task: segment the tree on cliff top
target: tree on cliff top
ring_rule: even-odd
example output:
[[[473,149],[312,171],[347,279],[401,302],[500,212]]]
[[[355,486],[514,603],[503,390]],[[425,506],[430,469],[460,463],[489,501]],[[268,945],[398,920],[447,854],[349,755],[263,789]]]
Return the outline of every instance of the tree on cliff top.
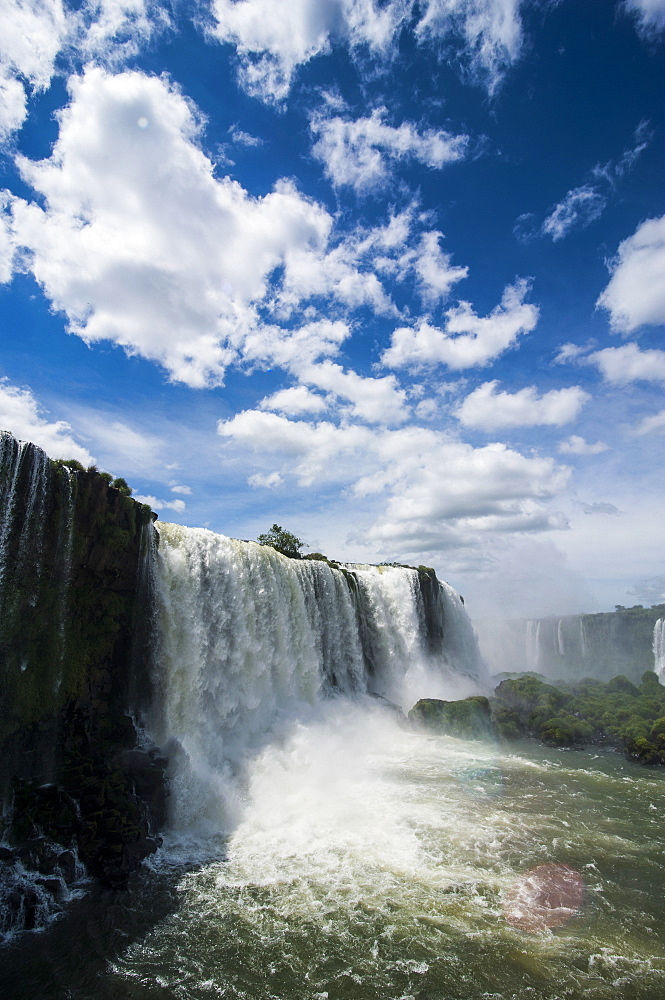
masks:
[[[301,558],[301,550],[305,544],[301,539],[277,524],[273,524],[271,529],[267,532],[257,536],[257,541],[262,545],[266,545],[272,547],[281,553],[291,558]]]

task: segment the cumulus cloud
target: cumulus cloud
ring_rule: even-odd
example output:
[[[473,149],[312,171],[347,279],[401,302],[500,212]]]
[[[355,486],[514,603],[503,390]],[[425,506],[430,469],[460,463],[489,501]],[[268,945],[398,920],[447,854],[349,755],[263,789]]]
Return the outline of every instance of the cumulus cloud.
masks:
[[[192,495],[192,490],[189,486],[173,482],[169,484],[171,492],[184,495]]]
[[[419,243],[413,248],[405,250],[399,257],[397,278],[403,280],[411,271],[415,276],[417,285],[423,302],[431,306],[437,302],[448,298],[453,286],[468,275],[468,267],[453,265],[451,255],[443,252],[439,244],[444,235],[437,231],[430,231],[422,234]]]
[[[349,415],[370,423],[395,424],[402,423],[408,415],[406,404],[406,391],[400,388],[395,377],[391,375],[379,378],[365,377],[351,371],[345,371],[341,366],[330,361],[326,361],[297,368],[299,377],[302,381],[334,394],[337,397],[350,403]]]
[[[94,458],[87,449],[76,440],[70,424],[62,420],[53,421],[48,419],[44,411],[30,389],[14,386],[6,379],[0,379],[0,429],[8,431],[18,439],[30,441],[42,448],[52,458],[73,458],[88,466],[94,462]]]
[[[0,0],[0,17],[2,24],[0,39],[0,141],[22,126],[26,116],[28,96],[47,88],[58,68],[58,57],[64,54],[74,54],[83,61],[94,60],[116,65],[136,54],[155,32],[169,24],[166,8],[155,0],[88,0],[73,9],[60,0]]]
[[[45,89],[49,84],[54,71],[56,57],[72,27],[71,18],[61,0],[44,3],[39,0],[0,0],[0,17],[3,25],[0,34],[0,140],[21,126],[26,116],[27,106],[26,88],[30,93]]]
[[[281,102],[287,96],[298,68],[316,57],[330,52],[333,44],[343,44],[353,54],[369,52],[373,56],[388,57],[405,25],[414,20],[416,40],[421,44],[431,44],[453,50],[456,58],[473,78],[485,83],[491,93],[495,90],[507,68],[518,59],[522,47],[521,0],[360,0],[293,0],[287,5],[278,6],[268,0],[214,0],[212,7],[213,22],[210,31],[219,41],[234,44],[239,58],[240,82],[248,92],[266,101]]]
[[[171,378],[196,387],[221,384],[226,367],[243,355],[253,360],[287,354],[297,341],[299,355],[333,351],[348,331],[333,321],[307,322],[294,331],[284,332],[261,316],[274,307],[289,318],[310,297],[332,298],[351,308],[364,304],[383,312],[395,311],[369,261],[363,271],[359,263],[377,252],[377,237],[368,244],[367,235],[329,247],[333,220],[324,208],[301,195],[290,182],[280,182],[264,197],[254,198],[230,178],[215,179],[212,164],[199,147],[200,126],[193,106],[167,81],[131,71],[112,75],[97,67],[70,82],[72,101],[60,114],[60,133],[50,158],[37,162],[17,159],[23,178],[43,197],[43,205],[14,198],[12,205],[16,238],[28,252],[29,266],[54,306],[66,314],[70,330],[89,343],[107,339],[164,366]]]
[[[391,0],[380,4],[372,0],[294,0],[285,5],[277,5],[271,0],[214,0],[212,7],[213,19],[212,34],[220,41],[234,44],[240,60],[240,81],[248,92],[267,101],[282,101],[287,95],[297,68],[316,56],[328,52],[333,41],[342,41],[354,49],[362,46],[376,53],[385,52],[391,44],[397,28],[409,11],[410,3],[399,0]]]
[[[172,500],[163,500],[151,495],[142,495],[134,494],[134,499],[141,503],[146,504],[156,511],[165,510],[172,510],[178,513],[182,513],[186,509],[186,505],[184,501],[178,499]]]
[[[590,345],[586,346],[582,346],[571,343],[565,343],[559,350],[553,360],[554,364],[563,364],[575,362],[579,360],[590,349]]]
[[[116,65],[136,54],[157,31],[166,28],[170,23],[166,7],[157,0],[88,0],[81,9],[79,16],[79,45],[84,58],[92,57]]]
[[[626,385],[635,381],[648,381],[665,382],[665,351],[656,349],[641,350],[636,343],[632,342],[615,348],[611,347],[594,352],[585,357],[584,362],[597,367],[607,382],[616,385]]]
[[[608,450],[608,445],[601,441],[598,441],[592,444],[587,442],[584,438],[578,435],[572,435],[560,442],[558,447],[558,451],[563,454],[582,456],[596,455]]]
[[[610,266],[612,276],[608,285],[599,297],[597,304],[608,310],[612,327],[619,332],[629,333],[646,324],[656,325],[665,323],[665,216],[644,221],[637,229],[635,233],[620,244],[617,256]]]
[[[498,381],[494,380],[483,384],[468,395],[454,412],[456,416],[464,426],[491,431],[501,428],[525,426],[550,425],[559,426],[575,419],[590,396],[578,386],[549,391],[539,396],[535,386],[526,387],[515,393],[497,391]]]
[[[665,0],[625,0],[626,9],[636,17],[639,32],[646,37],[656,36],[661,32],[665,31]]]
[[[388,552],[432,551],[472,544],[487,534],[537,531],[566,527],[560,515],[548,509],[548,502],[565,487],[570,471],[549,458],[527,457],[499,443],[476,449],[439,431],[411,426],[399,429],[373,428],[355,423],[323,421],[312,423],[258,410],[247,410],[218,423],[218,433],[245,458],[253,453],[257,462],[277,464],[282,479],[293,477],[305,488],[332,482],[345,487],[349,497],[372,501],[377,509],[367,536]]]
[[[442,130],[427,129],[420,132],[412,122],[404,122],[396,127],[386,123],[387,109],[382,107],[372,111],[371,116],[353,120],[339,116],[327,117],[318,113],[311,118],[310,128],[317,140],[312,149],[313,154],[323,163],[325,173],[335,186],[350,185],[359,194],[376,189],[388,177],[388,160],[413,159],[433,169],[440,169],[445,164],[461,159],[468,144],[468,136],[452,134]]]
[[[563,199],[555,207],[542,224],[542,232],[551,237],[556,242],[562,239],[573,226],[578,225],[585,227],[600,217],[606,205],[606,198],[590,185],[584,185],[569,191]]]
[[[634,436],[642,436],[652,434],[661,434],[665,433],[665,408],[657,413],[645,417],[630,429],[629,433]]]
[[[323,412],[328,408],[329,402],[325,397],[313,392],[304,385],[299,385],[280,390],[270,396],[263,399],[260,404],[260,409],[276,411],[288,416],[298,416],[306,414],[314,414]]]
[[[444,329],[437,328],[424,321],[414,328],[400,328],[394,331],[390,347],[383,353],[382,362],[391,367],[417,367],[425,365],[444,364],[454,370],[484,366],[514,345],[520,335],[531,332],[537,324],[539,312],[536,306],[523,302],[529,288],[528,282],[521,280],[505,289],[500,303],[487,317],[479,317],[468,302],[463,302],[447,311]]]

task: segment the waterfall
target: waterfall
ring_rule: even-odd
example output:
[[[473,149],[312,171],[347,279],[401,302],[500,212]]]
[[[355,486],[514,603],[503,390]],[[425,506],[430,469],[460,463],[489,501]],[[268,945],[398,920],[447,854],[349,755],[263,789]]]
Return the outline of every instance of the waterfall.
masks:
[[[439,650],[428,634],[427,613],[417,570],[398,567],[340,566],[317,560],[290,560],[269,547],[242,542],[204,530],[159,523],[159,546],[155,564],[158,635],[156,639],[156,696],[151,731],[171,760],[171,826],[179,832],[214,833],[228,830],[237,817],[242,798],[242,772],[251,754],[278,737],[283,725],[309,716],[332,695],[357,699],[372,693],[408,708],[419,696],[440,692],[446,677],[453,685],[460,673],[476,679],[476,690],[483,671],[473,631],[455,591],[437,583],[434,631],[444,637]],[[427,679],[434,678],[440,687],[434,693]]]
[[[665,685],[665,617],[657,620],[654,626],[653,639],[654,670],[658,676],[660,683]]]
[[[528,620],[526,628],[526,662],[528,670],[537,670],[540,664],[540,642],[541,620]]]
[[[0,587],[3,583],[10,547],[16,545],[16,563],[23,568],[30,561],[37,563],[42,548],[45,518],[44,511],[49,475],[49,460],[45,453],[30,443],[16,440],[6,432],[0,432]]]
[[[563,657],[565,655],[564,632],[564,619],[559,619],[557,627],[557,649],[558,655]]]
[[[65,651],[65,635],[68,610],[68,586],[70,577],[74,532],[74,513],[76,497],[76,479],[68,468],[59,466],[56,473],[47,455],[34,444],[16,440],[6,432],[0,432],[0,643],[7,643],[4,668],[11,673],[11,661],[16,659],[18,635],[24,640],[32,619],[39,621],[54,617],[53,635],[59,637],[49,654],[54,691],[59,687]],[[21,673],[28,668],[28,659],[21,659]]]

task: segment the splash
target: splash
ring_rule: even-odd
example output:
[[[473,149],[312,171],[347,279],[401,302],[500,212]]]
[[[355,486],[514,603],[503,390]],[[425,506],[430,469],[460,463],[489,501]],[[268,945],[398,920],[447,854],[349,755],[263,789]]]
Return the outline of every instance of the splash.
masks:
[[[298,719],[312,718],[322,703],[334,696],[353,701],[371,696],[407,709],[419,696],[456,685],[462,675],[477,688],[483,669],[473,631],[457,594],[436,582],[436,590],[424,597],[419,572],[403,567],[334,566],[322,561],[288,559],[269,547],[235,540],[203,530],[161,523],[159,552],[156,562],[158,613],[156,696],[152,730],[173,761],[171,823],[175,830],[211,835],[232,830],[243,810],[243,777],[248,760]]]

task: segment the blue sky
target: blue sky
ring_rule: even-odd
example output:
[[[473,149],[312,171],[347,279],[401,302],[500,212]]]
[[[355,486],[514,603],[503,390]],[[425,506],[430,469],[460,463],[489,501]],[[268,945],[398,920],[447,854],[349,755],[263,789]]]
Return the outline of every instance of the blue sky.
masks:
[[[302,537],[311,549],[357,561],[425,562],[465,595],[471,615],[534,616],[665,600],[663,489],[665,269],[665,0],[217,0],[196,4],[119,0],[66,4],[61,0],[4,0],[0,59],[0,180],[1,427],[40,444],[54,457],[75,457],[122,476],[166,519],[251,539],[277,521]]]

